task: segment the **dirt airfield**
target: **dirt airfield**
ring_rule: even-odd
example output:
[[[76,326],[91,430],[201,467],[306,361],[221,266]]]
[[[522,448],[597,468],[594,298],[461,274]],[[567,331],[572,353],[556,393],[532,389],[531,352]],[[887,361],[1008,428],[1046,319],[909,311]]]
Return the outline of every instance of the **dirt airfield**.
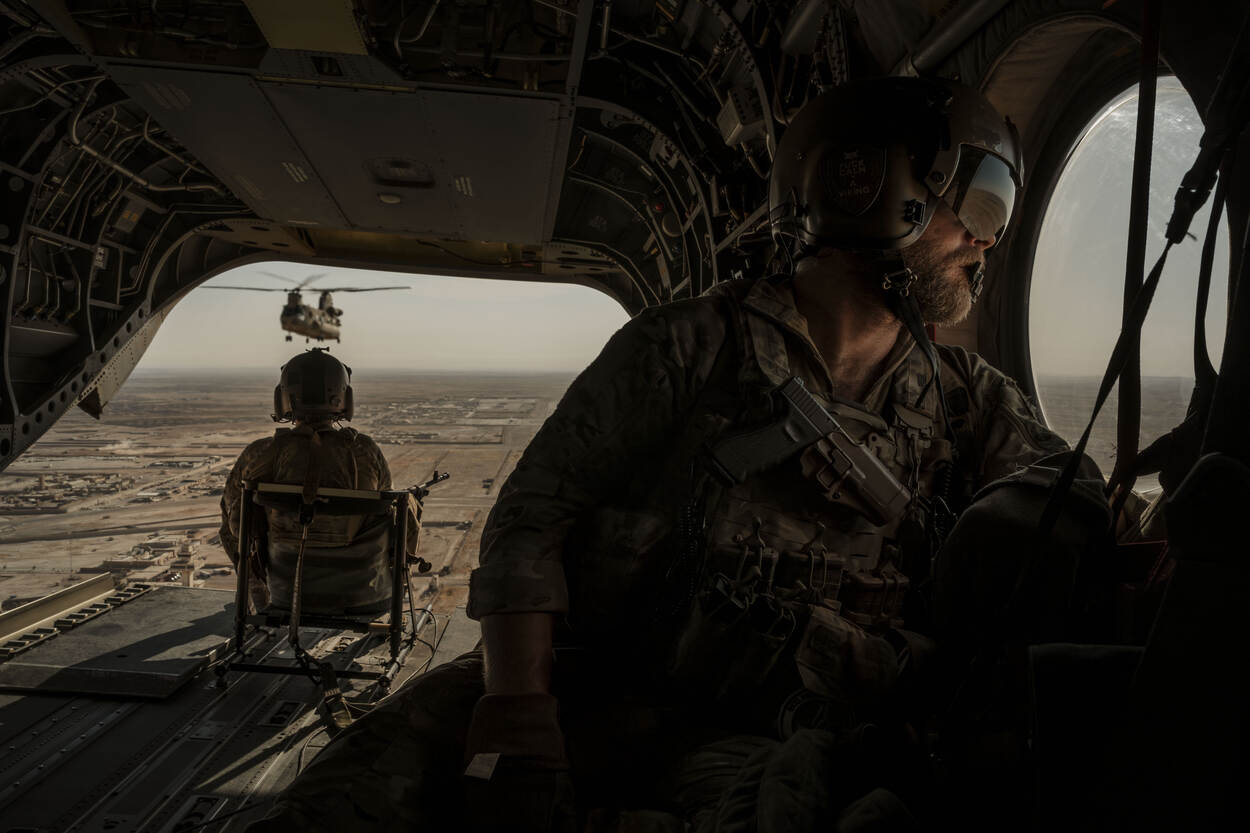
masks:
[[[0,483],[0,604],[7,609],[83,579],[87,573],[109,570],[119,579],[187,582],[197,586],[234,588],[234,577],[218,539],[221,488],[234,461],[249,441],[272,434],[276,426],[270,418],[274,380],[270,374],[145,372],[138,370],[97,421],[79,410],[70,413],[6,471]],[[395,488],[415,485],[428,480],[435,470],[451,472],[451,479],[435,487],[425,506],[419,550],[439,576],[439,606],[463,604],[468,573],[476,564],[480,530],[498,488],[570,382],[571,374],[358,373],[353,378],[357,417],[349,425],[373,436],[389,461]]]

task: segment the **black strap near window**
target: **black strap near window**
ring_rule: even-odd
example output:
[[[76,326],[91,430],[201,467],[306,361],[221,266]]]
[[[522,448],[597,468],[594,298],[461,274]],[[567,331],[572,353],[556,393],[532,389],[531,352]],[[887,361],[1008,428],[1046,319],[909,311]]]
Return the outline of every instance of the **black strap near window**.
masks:
[[[1099,388],[1091,417],[1066,466],[1053,489],[1039,524],[1042,535],[1049,535],[1065,502],[1090,438],[1095,421],[1117,380],[1124,371],[1131,347],[1134,347],[1147,313],[1172,244],[1170,240],[1134,300],[1122,330],[1113,349],[1110,361]]]
[[[1125,319],[1102,381],[1090,420],[1071,458],[1055,484],[1039,524],[1039,534],[1049,535],[1065,502],[1089,439],[1096,418],[1116,381],[1123,374],[1130,343],[1136,344],[1170,248],[1184,240],[1195,213],[1206,201],[1216,181],[1221,160],[1237,141],[1250,117],[1250,87],[1244,84],[1245,72],[1250,69],[1250,15],[1247,15],[1207,109],[1205,129],[1197,159],[1183,178],[1174,200],[1174,210],[1166,230],[1167,242],[1159,259],[1137,293]]]
[[[1159,0],[1147,0],[1142,7],[1142,40],[1134,162],[1131,192],[1123,307],[1123,325],[1130,338],[1119,383],[1116,460],[1110,483],[1121,486],[1121,497],[1125,496],[1135,481],[1135,461],[1139,447],[1141,396],[1140,327],[1129,330],[1131,309],[1144,281],[1149,212],[1149,199],[1159,56]],[[1117,514],[1124,500],[1117,499],[1115,509]]]
[[[1214,387],[1217,375],[1207,349],[1206,316],[1208,307],[1215,251],[1225,203],[1226,179],[1221,177],[1217,182],[1201,258],[1196,303],[1193,356],[1196,387],[1210,392]]]
[[[1159,437],[1137,455],[1134,473],[1137,477],[1158,472],[1160,484],[1167,490],[1173,490],[1198,457],[1204,427],[1207,421],[1218,375],[1208,354],[1205,321],[1209,298],[1215,250],[1225,200],[1226,180],[1221,176],[1217,184],[1201,257],[1195,306],[1193,357],[1195,383],[1184,419],[1177,427]]]

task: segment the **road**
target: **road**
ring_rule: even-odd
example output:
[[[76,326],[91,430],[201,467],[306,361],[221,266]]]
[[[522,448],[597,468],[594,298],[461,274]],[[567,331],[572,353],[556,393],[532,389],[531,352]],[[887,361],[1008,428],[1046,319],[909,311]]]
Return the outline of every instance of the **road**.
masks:
[[[8,519],[6,525],[12,527],[11,531],[0,537],[0,545],[46,540],[67,540],[128,534],[164,529],[215,528],[220,524],[219,497],[203,497],[98,509],[85,509],[65,514],[15,517]]]
[[[100,509],[80,509],[71,513],[15,517],[8,520],[5,525],[8,529],[0,538],[0,545],[45,541],[61,541],[169,530],[182,530],[194,528],[216,528],[220,522],[219,497],[205,497]],[[494,496],[480,496],[428,497],[425,502],[426,512],[437,514],[438,510],[488,510],[494,505]]]

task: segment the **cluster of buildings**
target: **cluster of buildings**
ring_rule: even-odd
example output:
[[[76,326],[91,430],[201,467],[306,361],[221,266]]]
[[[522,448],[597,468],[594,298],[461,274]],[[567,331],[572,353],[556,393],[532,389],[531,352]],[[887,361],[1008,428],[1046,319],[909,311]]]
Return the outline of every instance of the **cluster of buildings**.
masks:
[[[441,436],[438,432],[426,431],[396,431],[387,429],[387,430],[376,430],[371,433],[375,441],[396,445],[404,445],[410,443],[429,443],[441,441]]]
[[[179,581],[189,585],[198,574],[215,575],[222,572],[222,568],[204,569],[211,555],[224,557],[217,546],[219,540],[216,535],[206,536],[197,529],[190,529],[182,533],[153,533],[148,539],[137,544],[127,553],[110,557],[100,566],[111,571],[125,570],[131,579]],[[225,567],[226,574],[231,571]]]
[[[492,398],[439,396],[434,398],[371,404],[368,416],[368,431],[377,442],[396,445],[437,443],[444,444],[496,444],[502,442],[502,426],[516,424],[532,411],[539,400],[532,398]]]
[[[165,459],[150,461],[145,467],[150,468],[181,469],[192,469],[204,465],[213,465],[221,461],[221,456],[217,455],[211,455],[201,460],[175,459]]]
[[[489,416],[498,416],[502,415],[521,416],[530,414],[539,400],[532,398],[483,398],[477,401],[476,411],[478,415]]]
[[[65,512],[68,504],[88,498],[120,492],[135,487],[135,478],[121,473],[77,474],[42,473],[25,479],[26,483],[17,490],[0,494],[0,514],[39,514]]]
[[[376,407],[376,413],[371,413],[370,417],[380,424],[399,425],[425,425],[456,424],[472,415],[477,408],[477,398],[459,400],[448,397],[440,397],[432,400],[388,402]]]
[[[207,472],[196,476],[186,477],[176,480],[161,481],[160,485],[137,492],[131,500],[135,503],[152,503],[174,498],[188,498],[220,495],[223,490],[224,475],[218,472]]]

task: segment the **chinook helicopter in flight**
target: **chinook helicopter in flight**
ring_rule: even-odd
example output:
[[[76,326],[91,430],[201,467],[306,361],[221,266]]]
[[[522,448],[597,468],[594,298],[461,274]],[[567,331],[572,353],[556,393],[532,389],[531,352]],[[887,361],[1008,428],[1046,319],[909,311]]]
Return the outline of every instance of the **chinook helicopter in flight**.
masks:
[[[280,327],[288,333],[284,340],[293,341],[292,333],[304,336],[306,341],[313,339],[319,342],[332,339],[340,342],[343,310],[334,306],[332,294],[338,292],[364,292],[400,290],[410,288],[405,286],[319,288],[312,290],[320,293],[317,306],[313,307],[302,302],[302,292],[313,282],[325,277],[325,273],[313,275],[295,284],[294,288],[239,286],[211,286],[206,289],[273,292],[287,292],[287,298],[280,315]],[[259,274],[295,283],[292,279],[269,272]]]
[[[1038,395],[1038,338],[1065,339],[1077,325],[1038,327],[1035,299],[1062,276],[1040,264],[1072,242],[1039,243],[1048,227],[1094,225],[1096,173],[1132,177],[1133,234],[1097,241],[1137,264],[1068,289],[1059,310],[1074,321],[1107,282],[1124,308],[1087,328],[1121,341],[1104,393],[1118,380],[1118,469],[1164,468],[1156,509],[1166,520],[1165,551],[1117,549],[1114,615],[1133,620],[1122,643],[1060,646],[1042,656],[1019,704],[1035,731],[1017,759],[1028,796],[999,830],[1089,830],[1082,802],[1113,795],[1120,831],[1243,829],[1250,688],[1244,637],[1250,592],[1245,514],[1250,498],[1250,298],[1245,241],[1250,209],[1250,140],[1243,129],[1250,95],[1250,32],[1244,0],[426,0],[151,0],[0,0],[0,470],[8,466],[76,406],[98,416],[124,383],[174,306],[206,281],[231,269],[271,262],[472,278],[579,283],[607,294],[632,315],[738,278],[762,277],[777,253],[769,232],[768,175],[782,135],[805,103],[847,81],[887,74],[955,79],[980,91],[1019,128],[1025,172],[1010,226],[987,257],[983,297],[964,324],[935,330],[935,340],[974,351]],[[306,681],[237,673],[218,690],[205,667],[224,644],[210,610],[194,620],[147,613],[174,588],[118,592],[106,575],[96,598],[59,594],[35,611],[5,611],[0,688],[0,828],[16,831],[242,832],[314,756],[305,752],[322,700]],[[1165,233],[1180,254],[1196,205],[1215,203],[1206,239],[1227,231],[1227,300],[1221,360],[1198,353],[1177,421],[1139,455],[1141,374],[1130,358],[1158,273],[1143,279],[1146,244],[1163,249],[1164,225],[1144,216],[1151,170],[1150,119],[1140,118],[1134,142],[1093,173],[1080,200],[1059,186],[1096,125],[1123,99],[1168,80],[1196,112],[1182,172],[1166,185],[1165,210],[1182,209]],[[91,653],[93,627],[124,638],[103,658]],[[380,790],[405,765],[401,755],[377,763]],[[128,644],[139,642],[171,670],[145,668]],[[972,780],[976,803],[993,797],[989,768]],[[1208,281],[1196,267],[1186,277],[1205,310]],[[255,649],[281,654],[285,639]],[[463,593],[466,576],[443,585]]]

